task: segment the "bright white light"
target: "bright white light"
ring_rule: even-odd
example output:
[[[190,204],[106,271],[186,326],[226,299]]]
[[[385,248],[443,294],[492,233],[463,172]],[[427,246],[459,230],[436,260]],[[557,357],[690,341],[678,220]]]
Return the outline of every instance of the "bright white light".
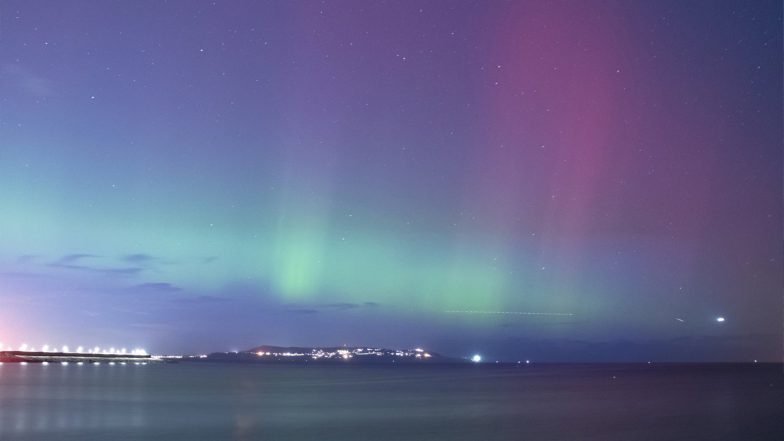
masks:
[[[19,350],[22,351],[23,351],[27,350],[28,346],[29,345],[22,343],[24,344],[20,345]]]
[[[723,317],[717,317],[716,320],[718,322],[724,322],[725,320],[725,318]]]
[[[476,354],[471,358],[471,360],[472,362],[477,363],[481,362],[482,358],[480,355]]]
[[[65,345],[61,348],[61,352],[69,352],[69,349],[67,345]]]
[[[50,345],[46,344],[44,346],[43,344],[42,351],[44,352],[48,352],[49,346]]]
[[[110,347],[109,353],[113,353],[112,354],[116,353],[116,351],[114,347],[112,347],[111,349]]]
[[[124,348],[123,347],[120,351],[121,354],[126,354],[126,349]]]
[[[43,362],[42,363],[43,366],[47,366],[49,363],[45,361]]]
[[[526,364],[530,364],[530,360],[526,360],[525,362]]]
[[[96,346],[93,350],[93,353],[100,353],[100,348]]]
[[[92,364],[96,366],[100,365],[100,362],[95,362]]]
[[[77,365],[81,366],[81,365],[85,364],[84,363],[80,361],[81,362],[77,362]]]
[[[77,347],[76,352],[78,353],[82,353],[84,349],[82,348],[84,347],[81,346]]]
[[[21,364],[19,365],[27,365],[28,363],[24,361],[19,363]]]
[[[69,364],[67,361],[63,361],[62,363],[61,361],[61,365],[66,366]]]

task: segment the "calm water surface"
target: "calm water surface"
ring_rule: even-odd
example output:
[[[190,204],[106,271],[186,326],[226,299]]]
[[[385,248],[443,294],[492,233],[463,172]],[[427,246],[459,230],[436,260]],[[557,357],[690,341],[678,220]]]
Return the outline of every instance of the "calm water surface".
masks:
[[[781,365],[713,366],[612,365],[495,367],[461,366],[299,366],[186,363],[142,366],[0,365],[0,440],[401,440],[784,440],[784,378]]]

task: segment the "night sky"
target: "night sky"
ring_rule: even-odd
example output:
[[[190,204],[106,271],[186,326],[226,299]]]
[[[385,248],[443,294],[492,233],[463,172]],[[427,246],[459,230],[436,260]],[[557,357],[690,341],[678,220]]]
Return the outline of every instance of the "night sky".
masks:
[[[473,354],[508,360],[781,360],[782,336],[782,2],[584,1],[551,2],[455,1],[215,2],[193,1],[0,1],[0,340],[4,345],[141,346],[154,353],[240,350],[259,345],[365,345],[405,348],[419,346],[458,357]]]

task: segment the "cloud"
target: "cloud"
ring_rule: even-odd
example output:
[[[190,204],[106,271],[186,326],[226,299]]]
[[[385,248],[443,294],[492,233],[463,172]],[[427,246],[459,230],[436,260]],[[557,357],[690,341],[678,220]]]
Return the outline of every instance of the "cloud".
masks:
[[[337,303],[332,303],[309,305],[294,304],[284,305],[285,311],[287,312],[303,314],[312,314],[321,312],[326,310],[337,311],[345,311],[354,310],[362,308],[373,308],[379,306],[379,304],[375,302],[352,303],[348,302],[339,302]]]
[[[143,268],[137,267],[105,267],[86,265],[80,262],[85,260],[99,258],[100,256],[91,254],[81,253],[75,254],[68,254],[51,263],[47,264],[48,267],[87,272],[108,275],[120,275],[131,276],[143,271]]]
[[[50,96],[54,94],[54,83],[46,78],[36,75],[20,64],[12,63],[4,63],[0,69],[3,75],[0,75],[0,78],[3,78],[13,86],[19,90],[23,91],[30,95],[40,98]]]
[[[319,311],[315,309],[301,308],[297,308],[299,309],[287,309],[286,312],[297,314],[315,314],[319,313]]]
[[[340,303],[334,303],[319,305],[320,307],[329,309],[342,310],[340,311],[354,309],[359,308],[360,304],[353,303],[342,302]]]
[[[29,279],[51,279],[52,277],[51,275],[25,271],[5,271],[0,273],[4,277],[10,278]]]
[[[222,303],[234,301],[230,298],[217,296],[205,295],[199,295],[197,296],[188,296],[178,297],[172,300],[178,303],[195,304]]]
[[[143,271],[143,268],[135,267],[109,268],[94,268],[86,267],[85,269],[89,271],[94,272],[110,275],[112,274],[117,275],[135,275]]]
[[[84,259],[91,258],[100,257],[96,255],[81,253],[75,254],[68,254],[63,256],[53,264],[70,264]]]
[[[156,292],[177,292],[181,291],[181,288],[166,282],[153,282],[149,283],[144,283],[135,285],[130,289],[134,290]]]
[[[30,254],[24,254],[26,255],[21,255],[17,257],[17,259],[16,263],[19,264],[24,264],[32,262],[39,258],[41,256]]]
[[[149,262],[155,259],[150,254],[138,253],[135,254],[129,254],[122,257],[122,260],[129,263],[140,264]]]
[[[338,303],[331,303],[327,304],[317,305],[323,308],[338,310],[344,311],[345,310],[349,310],[361,308],[377,307],[379,304],[375,302],[352,303],[344,302],[340,302]]]

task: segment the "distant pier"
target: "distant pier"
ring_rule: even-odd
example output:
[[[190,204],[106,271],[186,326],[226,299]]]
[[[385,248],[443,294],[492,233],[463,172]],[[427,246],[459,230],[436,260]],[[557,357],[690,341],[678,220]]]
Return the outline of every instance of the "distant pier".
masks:
[[[103,362],[134,363],[161,362],[161,358],[145,354],[96,353],[68,352],[17,351],[0,351],[0,362],[5,363],[80,363],[99,363]]]

